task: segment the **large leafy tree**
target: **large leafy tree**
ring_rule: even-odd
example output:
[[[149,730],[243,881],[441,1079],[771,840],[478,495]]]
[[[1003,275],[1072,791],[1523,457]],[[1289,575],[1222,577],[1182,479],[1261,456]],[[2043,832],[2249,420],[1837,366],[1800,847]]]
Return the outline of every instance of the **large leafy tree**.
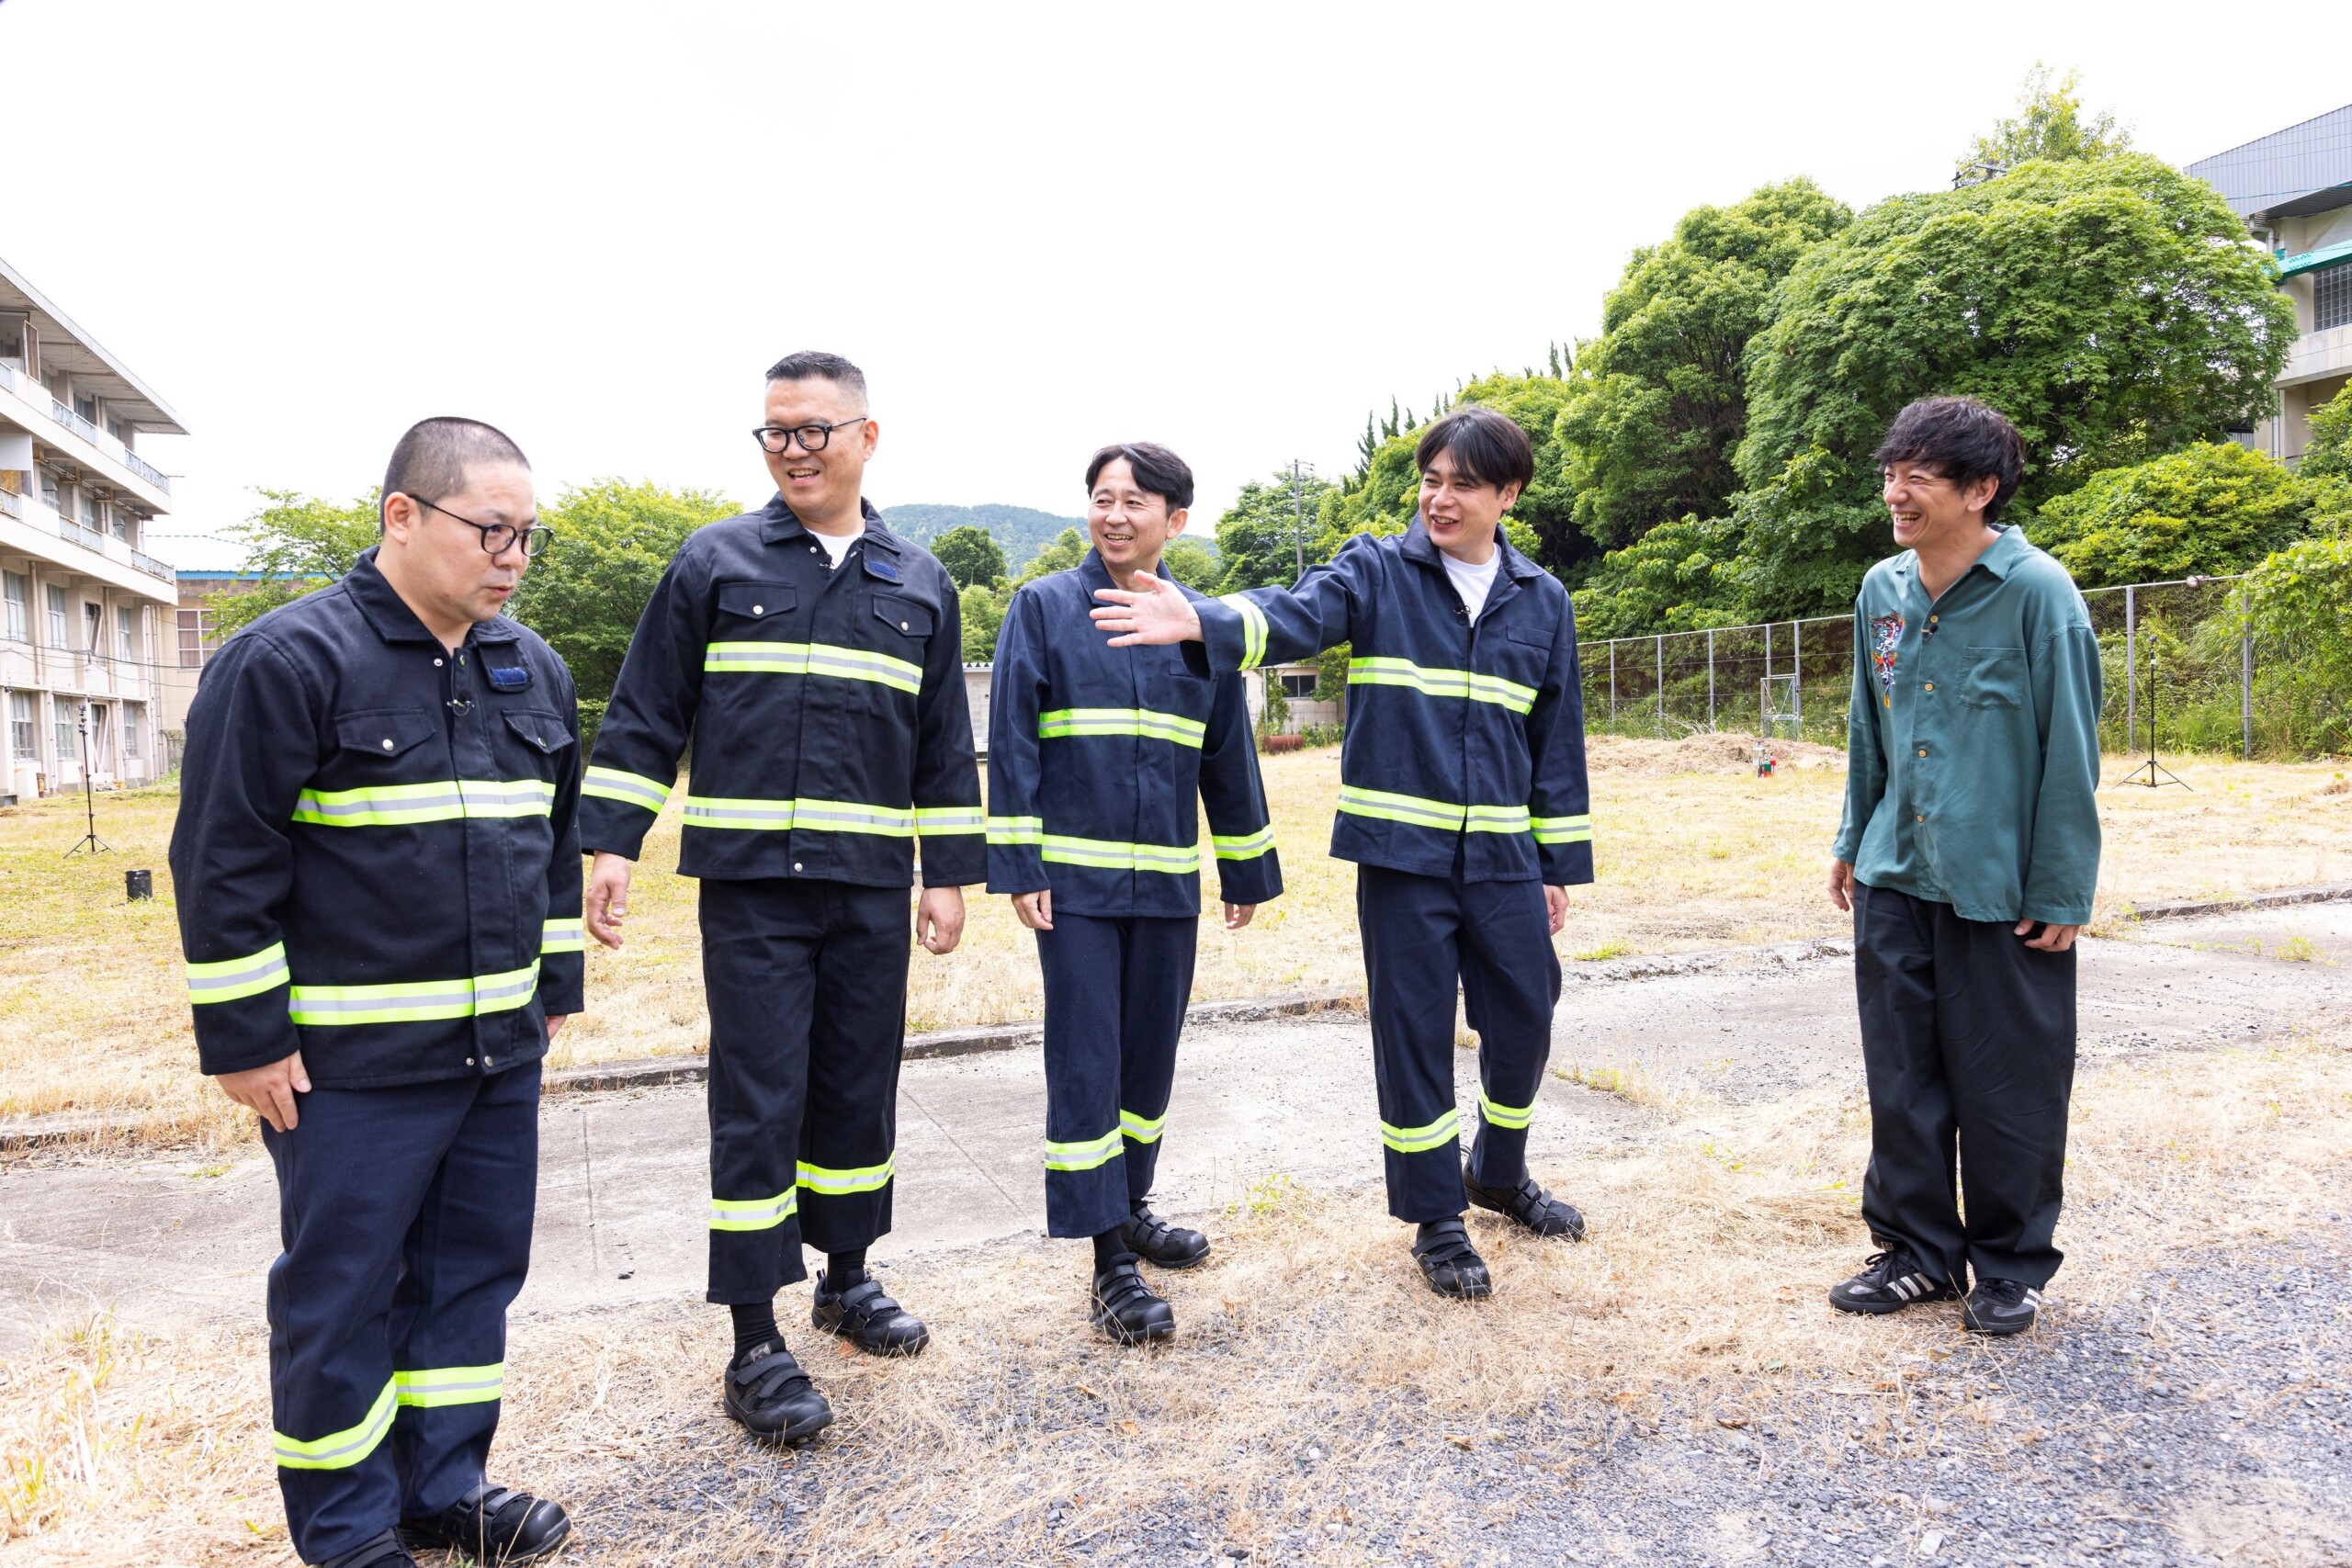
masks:
[[[2050,66],[2039,62],[2027,77],[2018,101],[2016,116],[1997,121],[1991,132],[1975,140],[1961,160],[1962,172],[1984,175],[2033,160],[2068,161],[2096,159],[2130,149],[2130,132],[2118,125],[2111,111],[2085,112],[2080,99],[2078,73],[2071,69],[2053,85]]]
[[[959,589],[992,583],[1007,575],[1006,557],[988,529],[966,524],[944,532],[930,544],[929,548]]]
[[[2030,536],[2066,566],[2079,586],[2090,587],[2239,572],[2301,537],[2311,505],[2304,489],[2286,468],[2267,457],[2229,442],[2195,444],[2148,462],[2098,473],[2077,490],[2050,501],[2029,528]]]
[[[1440,399],[1430,413],[1430,422],[1463,404],[1480,404],[1510,416],[1529,436],[1534,455],[1534,477],[1503,522],[1512,546],[1555,573],[1570,579],[1600,554],[1576,529],[1573,519],[1575,494],[1568,470],[1568,448],[1560,432],[1561,416],[1572,395],[1569,384],[1557,375],[1497,372],[1465,384],[1452,400]],[[1356,475],[1337,493],[1327,495],[1319,546],[1310,538],[1308,561],[1329,558],[1353,533],[1389,534],[1404,531],[1417,513],[1419,479],[1414,454],[1423,426],[1406,423],[1379,438]]]
[[[1806,178],[1762,188],[1728,208],[1701,207],[1685,215],[1665,243],[1637,252],[1605,303],[1602,335],[1579,353],[1577,392],[1560,419],[1568,446],[1575,522],[1592,548],[1620,548],[1659,523],[1687,515],[1718,516],[1740,483],[1732,458],[1747,427],[1746,349],[1766,320],[1773,289],[1812,246],[1851,223],[1851,212]]]
[[[1223,565],[1216,591],[1229,592],[1261,587],[1291,585],[1298,576],[1299,541],[1303,540],[1306,565],[1328,559],[1331,551],[1324,544],[1323,505],[1327,498],[1337,496],[1338,486],[1312,474],[1302,476],[1298,500],[1295,501],[1290,474],[1285,470],[1264,481],[1246,480],[1234,502],[1219,518],[1215,528],[1217,558]]]
[[[228,530],[246,549],[243,570],[258,579],[249,589],[218,597],[213,604],[216,636],[224,639],[267,612],[345,575],[362,551],[377,543],[381,530],[376,491],[345,504],[308,496],[293,490],[259,490],[265,504]]]

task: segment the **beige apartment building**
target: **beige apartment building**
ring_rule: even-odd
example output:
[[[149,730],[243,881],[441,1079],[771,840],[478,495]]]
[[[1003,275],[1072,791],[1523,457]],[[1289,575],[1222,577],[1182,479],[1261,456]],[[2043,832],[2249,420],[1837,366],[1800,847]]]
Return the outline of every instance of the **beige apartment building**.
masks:
[[[170,479],[136,452],[143,434],[185,433],[175,412],[122,364],[0,258],[0,801],[81,788],[85,767],[95,787],[141,783],[160,774],[155,718],[175,588],[174,568],[145,552],[148,531],[172,506]]]

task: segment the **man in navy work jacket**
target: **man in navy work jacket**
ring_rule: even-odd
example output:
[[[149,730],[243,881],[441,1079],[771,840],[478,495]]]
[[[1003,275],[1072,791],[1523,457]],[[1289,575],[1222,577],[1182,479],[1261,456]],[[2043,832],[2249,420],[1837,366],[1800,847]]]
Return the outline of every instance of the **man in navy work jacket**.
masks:
[[[1544,1236],[1583,1236],[1583,1217],[1539,1186],[1525,1169],[1525,1144],[1549,1047],[1561,973],[1550,939],[1566,922],[1568,886],[1593,879],[1577,646],[1571,604],[1562,586],[1509,546],[1498,523],[1532,476],[1532,448],[1512,420],[1473,406],[1436,421],[1419,441],[1419,513],[1403,536],[1359,536],[1290,590],[1262,589],[1196,604],[1165,582],[1100,591],[1094,618],[1118,646],[1201,641],[1207,669],[1227,672],[1351,642],[1351,702],[1331,854],[1359,863],[1359,918],[1366,966],[1390,1213],[1419,1226],[1413,1250],[1432,1290],[1464,1299],[1488,1294],[1490,1279],[1461,1221],[1467,1199]],[[1480,1125],[1465,1173],[1460,1156],[1453,1068],[1453,1021],[1457,985],[1480,1043]]]
[[[892,533],[862,497],[862,476],[879,436],[859,368],[839,355],[802,352],[770,368],[758,439],[779,492],[764,508],[698,529],[672,562],[643,613],[600,730],[583,788],[582,842],[594,854],[585,919],[597,940],[619,948],[631,867],[692,744],[679,872],[701,879],[700,919],[710,1032],[711,1199],[708,1301],[730,1306],[737,1346],[722,1378],[727,1411],[759,1438],[797,1443],[831,1422],[831,1410],[784,1344],[772,1306],[778,1289],[806,1278],[802,1240],[829,1254],[814,1294],[813,1323],[874,1354],[916,1354],[928,1333],[866,1270],[866,1248],[890,1227],[897,1097],[909,963],[908,891],[921,842],[920,940],[935,955],[953,951],[964,923],[961,886],[984,879],[985,850],[955,586],[933,557]]]
[[[1093,1239],[1092,1322],[1118,1342],[1134,1345],[1174,1333],[1173,1309],[1140,1278],[1137,1257],[1171,1269],[1198,1264],[1210,1251],[1206,1236],[1158,1219],[1147,1203],[1167,1120],[1178,1041],[1191,991],[1200,912],[1198,820],[1205,807],[1228,931],[1239,931],[1282,886],[1240,675],[1204,676],[1171,648],[1107,648],[1089,621],[1094,592],[1159,574],[1166,541],[1183,530],[1194,489],[1191,469],[1167,447],[1139,442],[1099,450],[1087,468],[1091,549],[1079,568],[1046,576],[1015,593],[1000,631],[990,699],[989,891],[1011,895],[1017,918],[1035,932],[1045,980],[1046,1158],[1048,1234]]]
[[[1899,555],[1871,568],[1857,598],[1847,799],[1828,882],[1833,902],[1854,915],[1856,981],[1873,1132],[1860,1213],[1880,1249],[1862,1272],[1831,1289],[1831,1304],[1849,1313],[1884,1314],[1967,1292],[1962,1325],[1993,1336],[2030,1329],[2063,1254],[2055,1247],[2076,1035],[2075,937],[2092,914],[2101,838],[2096,806],[2102,667],[2085,604],[2063,566],[1997,520],[2023,473],[2022,442],[2007,418],[1973,399],[1935,398],[1903,409],[1877,452]]]
[[[396,445],[381,493],[381,538],[341,581],[261,617],[228,641],[209,665],[189,712],[182,793],[170,853],[201,1069],[259,1116],[279,1183],[282,1250],[267,1278],[275,1452],[293,1547],[305,1562],[345,1568],[400,1568],[416,1546],[447,1547],[480,1561],[523,1562],[558,1551],[571,1529],[560,1506],[487,1482],[484,1470],[503,1397],[505,1311],[525,1280],[532,1238],[541,1057],[582,994],[576,703],[568,670],[536,634],[500,615],[541,543],[529,468],[514,443],[485,423],[443,417],[416,424]]]

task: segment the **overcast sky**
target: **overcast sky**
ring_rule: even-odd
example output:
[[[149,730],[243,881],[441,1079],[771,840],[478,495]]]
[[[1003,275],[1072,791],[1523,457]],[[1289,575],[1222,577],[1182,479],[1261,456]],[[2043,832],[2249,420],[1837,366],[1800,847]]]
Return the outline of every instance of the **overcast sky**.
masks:
[[[1815,6],[1187,5],[1162,7],[727,4],[189,4],[187,0],[0,0],[9,197],[0,207],[0,254],[175,405],[193,434],[142,448],[180,480],[174,534],[210,534],[251,510],[254,485],[349,497],[374,482],[400,430],[424,414],[461,412],[502,424],[533,455],[545,497],[565,483],[616,474],[760,501],[769,492],[751,438],[764,366],[793,348],[840,351],[867,369],[883,441],[868,478],[875,502],[1006,502],[1077,512],[1086,455],[1110,439],[1164,440],[1194,464],[1205,524],[1244,481],[1299,457],[1342,474],[1368,409],[1428,404],[1464,376],[1542,363],[1547,342],[1587,336],[1630,250],[1664,236],[1679,212],[1802,173],[1853,205],[1948,182],[1958,152],[2007,109],[2034,61],[2081,68],[2089,102],[2117,108],[2147,151],[2185,163],[2340,106],[2352,93],[2352,6],[2235,13],[2145,5]],[[233,564],[235,551],[175,536],[156,552],[187,566]]]

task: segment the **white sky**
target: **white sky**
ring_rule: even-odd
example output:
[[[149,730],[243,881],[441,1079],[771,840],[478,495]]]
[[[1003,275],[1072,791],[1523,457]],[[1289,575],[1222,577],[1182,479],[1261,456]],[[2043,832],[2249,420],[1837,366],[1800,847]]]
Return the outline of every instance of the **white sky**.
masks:
[[[770,493],[751,437],[764,366],[797,347],[844,352],[867,369],[884,439],[868,480],[876,502],[1011,502],[1076,513],[1085,457],[1110,439],[1164,440],[1193,463],[1210,521],[1243,481],[1298,457],[1341,474],[1368,408],[1417,407],[1468,374],[1541,363],[1547,341],[1588,335],[1629,251],[1664,236],[1680,212],[1802,172],[1855,205],[1945,183],[1966,141],[2006,111],[2033,62],[2082,68],[2088,102],[2116,107],[2148,151],[2184,163],[2337,107],[2352,95],[2352,6],[2301,6],[2275,31],[2268,13],[2154,5],[1813,6],[1192,5],[1158,6],[828,4],[191,4],[187,0],[0,0],[0,137],[11,195],[0,207],[0,253],[175,406],[194,434],[144,448],[180,480],[175,533],[206,534],[247,513],[258,484],[345,497],[367,489],[407,423],[447,412],[500,423],[534,457],[543,491],[606,474],[714,488],[750,503]],[[155,552],[187,566],[234,564],[233,549],[162,537]]]

